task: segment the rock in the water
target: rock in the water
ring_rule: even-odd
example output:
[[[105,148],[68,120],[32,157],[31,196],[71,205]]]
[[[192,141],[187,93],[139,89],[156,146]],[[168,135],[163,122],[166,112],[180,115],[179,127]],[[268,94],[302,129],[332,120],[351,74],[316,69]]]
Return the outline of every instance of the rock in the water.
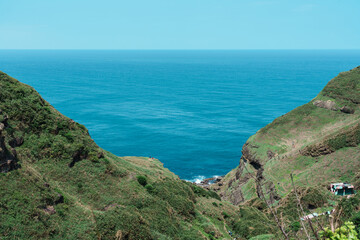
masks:
[[[330,100],[324,101],[321,100],[317,100],[313,102],[314,105],[318,107],[323,108],[334,111],[336,111],[339,109],[336,107],[336,103]]]

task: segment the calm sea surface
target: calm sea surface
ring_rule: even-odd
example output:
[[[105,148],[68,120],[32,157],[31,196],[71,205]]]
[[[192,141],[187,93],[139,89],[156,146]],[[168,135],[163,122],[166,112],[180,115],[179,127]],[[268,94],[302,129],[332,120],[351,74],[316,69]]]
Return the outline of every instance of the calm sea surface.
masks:
[[[86,51],[58,50],[54,51],[36,50],[0,50],[0,70],[35,88],[48,101],[63,114],[85,125],[89,130],[91,135],[101,147],[120,156],[150,156],[160,159],[166,167],[184,179],[191,180],[225,174],[238,165],[242,146],[248,137],[277,117],[309,101],[317,95],[330,79],[339,73],[360,65],[360,51],[213,51]]]

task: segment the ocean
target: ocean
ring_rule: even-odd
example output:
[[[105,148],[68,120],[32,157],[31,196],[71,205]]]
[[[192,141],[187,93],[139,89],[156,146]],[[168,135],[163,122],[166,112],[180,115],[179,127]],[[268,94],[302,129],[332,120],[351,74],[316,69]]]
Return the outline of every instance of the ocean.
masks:
[[[349,70],[360,65],[360,50],[237,50],[231,51],[135,50],[0,50],[0,70],[35,88],[42,96],[63,114],[86,126],[89,130],[90,134],[99,146],[119,156],[149,156],[157,158],[168,168],[183,179],[194,181],[217,175],[224,175],[239,164],[242,146],[248,138],[274,119],[307,102],[314,98],[330,80],[340,72]]]

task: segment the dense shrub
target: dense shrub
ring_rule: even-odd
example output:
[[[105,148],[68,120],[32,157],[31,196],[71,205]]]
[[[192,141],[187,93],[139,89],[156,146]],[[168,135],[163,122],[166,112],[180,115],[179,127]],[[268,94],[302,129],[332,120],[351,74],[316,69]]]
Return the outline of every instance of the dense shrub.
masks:
[[[320,231],[319,234],[319,235],[321,239],[330,240],[358,240],[359,238],[357,237],[358,235],[355,229],[355,227],[353,223],[351,222],[345,222],[344,225],[336,229],[335,232],[332,232],[329,228],[325,228],[324,231]]]
[[[300,196],[300,201],[302,205],[305,212],[309,212],[309,209],[314,209],[323,206],[327,201],[326,193],[323,191],[327,191],[319,188],[306,188],[301,187],[297,188],[298,196]],[[286,197],[279,202],[280,208],[279,206],[279,211],[283,213],[283,215],[291,221],[297,221],[299,218],[298,213],[298,209],[297,200],[294,191],[290,192]]]
[[[154,192],[154,188],[151,184],[147,184],[145,187],[146,189],[149,193],[153,193]]]
[[[354,223],[356,230],[360,235],[360,212],[356,212],[358,213],[354,214],[350,220],[350,221]]]
[[[103,239],[116,239],[116,235],[120,239],[141,239],[145,240],[148,239],[152,239],[152,235],[150,230],[149,223],[146,221],[144,219],[135,208],[131,209],[121,209],[117,207],[116,208],[106,212],[103,214],[99,214],[96,218],[98,235]]]
[[[276,228],[273,222],[263,213],[257,209],[252,207],[248,207],[242,206],[239,211],[240,221],[232,222],[232,228],[236,234],[243,238],[248,239],[255,236],[264,234],[277,232]]]
[[[231,216],[229,214],[224,211],[223,210],[222,214],[224,218],[229,218]]]
[[[175,181],[168,179],[164,179],[166,180],[154,183],[154,193],[160,198],[164,200],[170,204],[178,213],[188,218],[192,218],[195,214],[195,206],[194,204],[195,200],[195,196],[191,188],[187,185],[180,181]]]
[[[140,185],[145,186],[146,186],[147,182],[147,178],[144,176],[137,176],[137,181],[138,181]]]
[[[360,202],[359,195],[354,196],[356,197],[346,198],[342,198],[337,207],[338,210],[341,210],[341,219],[344,222],[351,218],[356,212],[356,210],[360,208]]]
[[[6,115],[8,118],[8,126],[3,133],[8,141],[18,138],[23,138],[23,148],[27,148],[30,154],[26,157],[30,160],[37,161],[43,159],[50,159],[53,161],[65,161],[72,166],[77,162],[84,159],[97,158],[100,149],[94,142],[89,135],[87,129],[81,125],[62,115],[57,111],[48,103],[32,88],[0,72],[0,108],[2,112],[2,118]]]
[[[291,230],[295,232],[297,232],[301,227],[301,226],[300,222],[296,221],[295,221],[291,223]]]

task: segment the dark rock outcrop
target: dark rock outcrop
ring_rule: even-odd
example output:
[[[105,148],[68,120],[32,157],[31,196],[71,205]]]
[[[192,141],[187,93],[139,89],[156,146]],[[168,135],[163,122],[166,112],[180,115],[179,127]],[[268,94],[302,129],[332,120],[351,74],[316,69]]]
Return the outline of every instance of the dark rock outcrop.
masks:
[[[354,114],[355,110],[347,106],[344,106],[340,108],[340,111],[347,114]]]
[[[17,157],[17,154],[15,149],[10,147],[10,149],[6,144],[6,139],[3,133],[7,125],[7,115],[5,115],[2,122],[0,122],[0,172],[8,172],[15,169],[19,168]]]
[[[237,188],[233,191],[232,192],[232,193],[229,200],[231,200],[229,201],[235,205],[238,205],[243,202],[244,202],[244,199],[242,191],[240,187],[238,188]]]
[[[87,158],[88,156],[88,151],[87,151],[82,147],[74,153],[72,157],[72,161],[70,162],[68,166],[71,168],[75,165],[75,163]]]
[[[322,140],[321,142],[307,146],[302,150],[299,153],[305,156],[317,157],[323,155],[331,154],[337,150],[346,147],[356,147],[360,142],[360,123],[357,124],[349,128],[329,137]]]
[[[13,139],[9,141],[9,145],[13,148],[21,146],[24,142],[24,138],[22,137],[17,137],[13,138]]]
[[[320,143],[316,144],[308,146],[299,152],[304,156],[306,156],[317,157],[323,155],[332,154],[330,153],[334,152],[331,148],[323,143]]]
[[[275,157],[275,153],[274,153],[270,150],[268,150],[267,153],[268,159],[271,159]]]

